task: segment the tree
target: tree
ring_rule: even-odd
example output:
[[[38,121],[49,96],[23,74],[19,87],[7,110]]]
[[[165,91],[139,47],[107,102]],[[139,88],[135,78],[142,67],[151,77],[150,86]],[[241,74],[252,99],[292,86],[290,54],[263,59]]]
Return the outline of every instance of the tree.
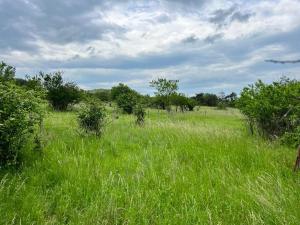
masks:
[[[66,110],[69,105],[72,104],[78,103],[81,98],[82,94],[79,88],[73,83],[72,82],[64,83],[61,72],[56,72],[52,74],[46,74],[40,73],[40,75],[42,82],[43,86],[46,90],[46,94],[47,98],[55,110]]]
[[[0,65],[0,83],[2,80],[2,82],[6,81],[10,81],[14,80],[15,74],[15,68],[6,64],[7,63],[1,62]]]
[[[124,93],[118,96],[118,99],[117,97],[116,102],[119,108],[123,110],[123,112],[127,113],[128,114],[132,114],[135,107],[138,101],[138,99],[137,95],[133,92],[128,92],[130,93]]]
[[[112,87],[111,92],[111,99],[113,100],[117,100],[118,97],[123,94],[127,94],[130,93],[135,92],[135,91],[131,89],[131,88],[126,85],[122,83],[118,83],[120,84],[117,86]]]
[[[189,111],[193,111],[194,107],[198,104],[197,103],[194,99],[189,98],[183,94],[182,93],[178,94],[176,93],[171,95],[171,104],[175,106],[176,108],[176,113],[178,109],[179,106],[180,111],[183,112],[187,110]]]
[[[237,105],[241,111],[248,119],[252,131],[253,133],[255,126],[261,135],[273,138],[282,137],[285,141],[290,143],[294,140],[293,144],[299,144],[300,138],[300,85],[300,81],[289,79],[284,77],[278,82],[274,82],[271,84],[266,84],[259,80],[254,85],[244,88],[238,101],[237,100]]]
[[[156,80],[152,80],[150,83],[150,87],[153,87],[158,91],[154,93],[157,97],[162,98],[159,100],[162,100],[163,104],[163,109],[168,109],[166,110],[170,111],[170,99],[171,95],[176,93],[178,89],[178,80],[168,80],[164,78],[159,78]]]
[[[132,114],[134,109],[134,108],[139,101],[141,97],[137,92],[126,85],[121,83],[118,86],[112,87],[111,92],[111,98],[116,101],[117,104],[119,108],[123,110],[123,112],[127,113],[128,114]]]
[[[192,98],[195,99],[198,103],[199,105],[206,106],[217,106],[218,100],[218,96],[214,94],[206,93],[198,93],[200,94],[196,94],[196,96]]]
[[[228,106],[233,107],[235,107],[235,105],[237,98],[237,94],[234,92],[232,92],[232,93],[226,96],[225,97],[225,101],[226,101]]]

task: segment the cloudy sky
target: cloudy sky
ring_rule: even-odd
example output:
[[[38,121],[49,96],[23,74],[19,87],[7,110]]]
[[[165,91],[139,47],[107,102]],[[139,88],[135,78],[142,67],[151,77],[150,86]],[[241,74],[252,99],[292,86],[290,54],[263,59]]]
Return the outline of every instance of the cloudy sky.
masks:
[[[0,0],[0,59],[16,67],[18,77],[35,74],[41,70],[47,72],[62,70],[67,81],[75,81],[83,89],[108,88],[122,82],[143,93],[152,93],[148,83],[152,78],[163,77],[180,80],[180,91],[190,94],[200,92],[239,92],[242,87],[259,79],[270,82],[284,75],[300,80],[300,63],[291,63],[285,64],[268,62],[264,60],[300,60],[300,0],[234,0],[230,1],[218,0],[154,0],[142,1],[112,0],[108,1],[92,0]]]

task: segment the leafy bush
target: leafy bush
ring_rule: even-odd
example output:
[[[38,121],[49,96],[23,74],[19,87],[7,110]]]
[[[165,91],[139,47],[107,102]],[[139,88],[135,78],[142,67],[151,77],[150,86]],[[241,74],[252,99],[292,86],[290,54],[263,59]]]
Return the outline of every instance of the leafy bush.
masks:
[[[241,112],[247,116],[251,128],[257,128],[262,135],[273,138],[285,136],[284,140],[290,139],[291,143],[293,138],[296,142],[295,135],[299,137],[300,115],[300,81],[292,80],[284,77],[278,82],[274,82],[269,85],[259,81],[252,85],[243,89],[241,96],[236,105],[240,108]]]
[[[55,110],[60,110],[62,111],[67,109],[69,105],[77,103],[80,101],[82,94],[80,90],[75,84],[70,82],[66,83],[64,83],[61,72],[56,72],[52,74],[46,74],[40,73],[41,81],[46,91],[47,98]]]
[[[119,95],[117,99],[116,98],[116,102],[119,108],[123,110],[123,112],[127,113],[128,114],[132,114],[135,106],[136,106],[138,98],[136,94],[132,92],[133,93],[126,93]]]
[[[141,125],[139,126],[143,125],[145,121],[145,117],[146,113],[144,108],[141,104],[137,104],[134,110],[134,114],[136,117],[136,124]]]
[[[22,155],[22,151],[28,142],[35,143],[39,143],[38,137],[39,127],[41,125],[43,117],[43,111],[41,106],[42,100],[37,96],[35,92],[31,90],[26,90],[10,82],[0,82],[0,166],[11,165],[15,165],[19,163]]]
[[[95,102],[86,105],[82,107],[79,111],[78,116],[79,126],[87,132],[90,132],[95,134],[99,137],[103,132],[103,130],[106,124],[106,117],[107,117],[105,108],[101,105]]]
[[[128,114],[132,114],[136,105],[138,101],[141,97],[136,91],[121,83],[119,85],[112,88],[111,91],[111,98],[116,101],[117,105],[123,112]]]

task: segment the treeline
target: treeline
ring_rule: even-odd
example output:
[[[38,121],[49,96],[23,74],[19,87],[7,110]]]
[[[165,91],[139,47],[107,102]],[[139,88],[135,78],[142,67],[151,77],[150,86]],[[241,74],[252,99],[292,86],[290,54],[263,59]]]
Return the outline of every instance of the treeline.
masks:
[[[138,99],[147,107],[160,109],[170,111],[173,105],[176,111],[193,111],[196,106],[207,106],[220,108],[224,109],[227,107],[235,107],[236,100],[238,99],[237,94],[233,92],[227,96],[222,92],[218,95],[210,93],[201,93],[194,95],[196,96],[189,97],[183,93],[178,93],[178,81],[168,80],[163,78],[159,78],[159,79],[151,82],[150,86],[156,88],[162,88],[163,85],[167,86],[173,83],[177,85],[173,90],[167,90],[166,86],[164,91],[160,89],[158,92],[155,92],[155,96],[146,95],[142,95],[125,85],[121,83],[111,89],[99,89],[87,91],[88,95],[96,98],[103,102],[109,103],[110,102],[116,102],[122,107],[122,99],[127,99],[134,103],[136,101],[133,99]],[[124,110],[129,113],[133,112],[129,109],[130,110]],[[153,82],[158,82],[155,87]],[[126,96],[131,93],[132,97]],[[156,86],[160,85],[161,87]]]

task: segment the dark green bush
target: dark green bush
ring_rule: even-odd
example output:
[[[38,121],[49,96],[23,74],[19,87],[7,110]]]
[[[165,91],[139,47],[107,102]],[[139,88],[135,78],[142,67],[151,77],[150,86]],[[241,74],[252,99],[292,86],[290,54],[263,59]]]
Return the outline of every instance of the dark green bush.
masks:
[[[134,109],[134,114],[136,117],[136,124],[141,126],[142,125],[143,125],[145,121],[145,117],[146,113],[144,108],[141,104],[137,104]]]
[[[297,134],[299,141],[300,111],[300,81],[292,80],[285,78],[281,78],[280,82],[274,82],[269,85],[259,81],[252,85],[243,89],[241,96],[237,102],[237,105],[243,114],[245,114],[252,129],[256,128],[262,135],[273,138],[284,137],[286,142],[293,142],[293,140],[297,142]]]
[[[38,137],[39,137],[40,126],[43,118],[42,101],[33,90],[26,90],[10,82],[0,82],[0,166],[11,165],[15,165],[19,163],[25,146],[30,142],[34,143],[39,143]]]
[[[106,124],[106,119],[107,115],[105,109],[101,104],[94,102],[83,106],[79,111],[78,116],[79,126],[87,132],[90,132],[95,134],[99,137],[103,132],[104,128]]]
[[[130,93],[126,93],[119,95],[117,99],[116,98],[116,102],[119,108],[123,110],[123,112],[127,113],[128,114],[132,114],[135,106],[136,106],[138,100],[138,96],[133,92],[128,92]]]
[[[64,83],[61,72],[56,72],[52,74],[46,74],[40,73],[41,83],[42,81],[43,86],[46,90],[46,96],[49,101],[55,110],[65,111],[71,104],[74,104],[79,102],[82,96],[82,92],[80,90],[75,84],[70,82],[66,83]]]

